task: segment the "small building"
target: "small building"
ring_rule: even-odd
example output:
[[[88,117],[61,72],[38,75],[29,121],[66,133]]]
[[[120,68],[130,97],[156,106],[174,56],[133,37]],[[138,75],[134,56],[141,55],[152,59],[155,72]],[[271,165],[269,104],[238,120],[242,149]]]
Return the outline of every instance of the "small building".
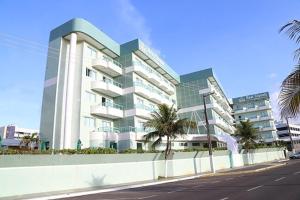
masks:
[[[11,148],[15,147],[19,147],[21,141],[24,136],[32,136],[32,134],[39,134],[39,131],[35,129],[31,129],[18,127],[15,125],[8,125],[0,127],[0,136],[2,140],[1,145],[5,147],[11,147]]]
[[[291,138],[292,138],[294,148],[296,151],[300,151],[300,125],[292,124],[289,123],[289,126],[285,123],[281,121],[279,122],[277,122],[276,125],[277,133],[279,141],[281,141],[287,144],[288,151],[289,150],[291,150]],[[289,131],[288,126],[290,129],[290,134]],[[291,133],[291,136],[290,135]]]

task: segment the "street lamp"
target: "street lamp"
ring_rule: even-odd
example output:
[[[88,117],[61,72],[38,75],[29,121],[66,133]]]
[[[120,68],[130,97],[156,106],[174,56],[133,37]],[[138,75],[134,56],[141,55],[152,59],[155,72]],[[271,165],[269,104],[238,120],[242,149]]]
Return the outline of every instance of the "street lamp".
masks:
[[[211,168],[211,172],[214,173],[215,173],[215,171],[213,159],[212,148],[211,137],[209,129],[209,124],[207,114],[206,102],[205,98],[215,93],[213,92],[209,92],[211,93],[203,94],[203,99],[204,109],[205,119],[206,125],[207,135],[209,150],[210,164]]]
[[[288,132],[290,139],[292,152],[294,153],[294,145],[291,132],[290,129],[288,118],[291,118],[289,117],[284,118],[286,119],[287,124]]]

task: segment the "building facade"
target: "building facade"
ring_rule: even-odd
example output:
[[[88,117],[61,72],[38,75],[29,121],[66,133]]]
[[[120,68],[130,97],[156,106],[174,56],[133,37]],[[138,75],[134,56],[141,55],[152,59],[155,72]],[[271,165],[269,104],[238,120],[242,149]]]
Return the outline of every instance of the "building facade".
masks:
[[[215,75],[212,68],[207,69],[180,76],[180,82],[177,86],[177,96],[179,111],[179,116],[182,118],[187,118],[197,122],[199,128],[192,133],[188,133],[187,146],[192,147],[208,147],[206,133],[207,135],[204,112],[204,101],[203,96],[207,96],[205,100],[207,110],[207,114],[209,126],[209,131],[212,136],[212,142],[214,147],[223,147],[227,145],[233,145],[234,142],[230,136],[234,131],[232,112],[229,101]]]
[[[299,151],[300,149],[300,125],[292,124],[289,123],[289,126],[288,124],[281,121],[281,122],[276,123],[276,126],[278,138],[279,141],[282,141],[287,144],[288,150],[291,150],[291,138],[292,138],[294,150]]]
[[[237,124],[242,121],[250,120],[253,124],[256,129],[257,127],[258,135],[258,141],[269,143],[276,141],[278,139],[276,131],[272,109],[270,102],[269,92],[265,92],[263,93],[256,94],[240,97],[234,98],[232,99],[233,105],[233,110],[234,118]]]
[[[234,120],[230,103],[212,69],[208,69],[180,76],[173,70],[151,49],[138,39],[122,44],[117,43],[96,27],[83,19],[73,19],[51,31],[50,36],[44,87],[40,129],[40,136],[49,148],[62,149],[72,149],[77,147],[79,143],[85,148],[92,147],[108,147],[115,148],[121,151],[127,149],[148,149],[147,145],[143,141],[143,136],[151,130],[145,130],[143,125],[150,117],[151,112],[156,111],[158,105],[164,103],[179,109],[179,116],[197,121],[198,126],[197,130],[188,130],[188,135],[182,138],[178,138],[173,142],[174,148],[181,149],[195,147],[207,147],[207,132],[204,122],[204,107],[203,96],[208,95],[206,99],[208,120],[210,125],[208,130],[212,135],[213,145],[219,147],[230,146],[231,149],[236,149],[236,142],[230,135],[234,133]],[[166,141],[163,141],[160,147],[164,147]],[[241,105],[235,105],[236,109]]]
[[[176,106],[176,89],[175,85],[179,83],[179,76],[147,46],[138,39],[120,45],[114,41],[90,23],[82,19],[74,19],[53,30],[50,35],[49,48],[44,87],[41,121],[40,130],[42,139],[48,143],[49,148],[63,149],[76,148],[79,141],[83,148],[92,147],[111,147],[119,150],[145,148],[141,137],[146,133],[143,127],[143,123],[150,118],[150,113],[157,109],[157,105],[164,103]]]

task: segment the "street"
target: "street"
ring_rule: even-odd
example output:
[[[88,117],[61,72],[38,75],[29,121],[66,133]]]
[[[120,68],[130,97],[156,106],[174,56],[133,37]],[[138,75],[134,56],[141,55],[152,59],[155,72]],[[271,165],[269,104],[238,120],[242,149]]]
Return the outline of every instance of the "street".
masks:
[[[139,188],[124,190],[113,192],[95,194],[69,198],[65,198],[68,200],[126,200],[132,199],[167,200],[187,199],[192,200],[250,200],[266,199],[279,200],[285,199],[290,200],[300,200],[300,160],[292,160],[285,166],[272,169],[260,172],[235,175],[229,175],[210,177],[203,177],[195,179],[157,185]]]

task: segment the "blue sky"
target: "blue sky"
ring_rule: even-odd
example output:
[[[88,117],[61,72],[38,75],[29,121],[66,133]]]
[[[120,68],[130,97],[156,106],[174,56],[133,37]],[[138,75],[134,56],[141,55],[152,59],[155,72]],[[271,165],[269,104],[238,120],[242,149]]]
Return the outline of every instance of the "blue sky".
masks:
[[[138,37],[143,40],[160,54],[163,59],[179,74],[183,74],[206,68],[213,67],[228,96],[233,97],[266,91],[270,92],[274,103],[279,90],[280,81],[292,70],[294,64],[292,53],[296,46],[293,42],[288,40],[286,36],[278,33],[278,29],[289,20],[300,19],[300,1],[258,0],[239,1],[229,0],[190,0],[182,1],[166,0],[162,1],[156,0],[118,0],[114,1],[86,0],[55,0],[49,1],[29,0],[25,1],[9,0],[0,0],[0,75],[0,126],[11,123],[28,128],[39,128],[43,82],[45,70],[47,47],[50,30],[74,17],[83,17],[98,27],[119,43],[123,43]]]

